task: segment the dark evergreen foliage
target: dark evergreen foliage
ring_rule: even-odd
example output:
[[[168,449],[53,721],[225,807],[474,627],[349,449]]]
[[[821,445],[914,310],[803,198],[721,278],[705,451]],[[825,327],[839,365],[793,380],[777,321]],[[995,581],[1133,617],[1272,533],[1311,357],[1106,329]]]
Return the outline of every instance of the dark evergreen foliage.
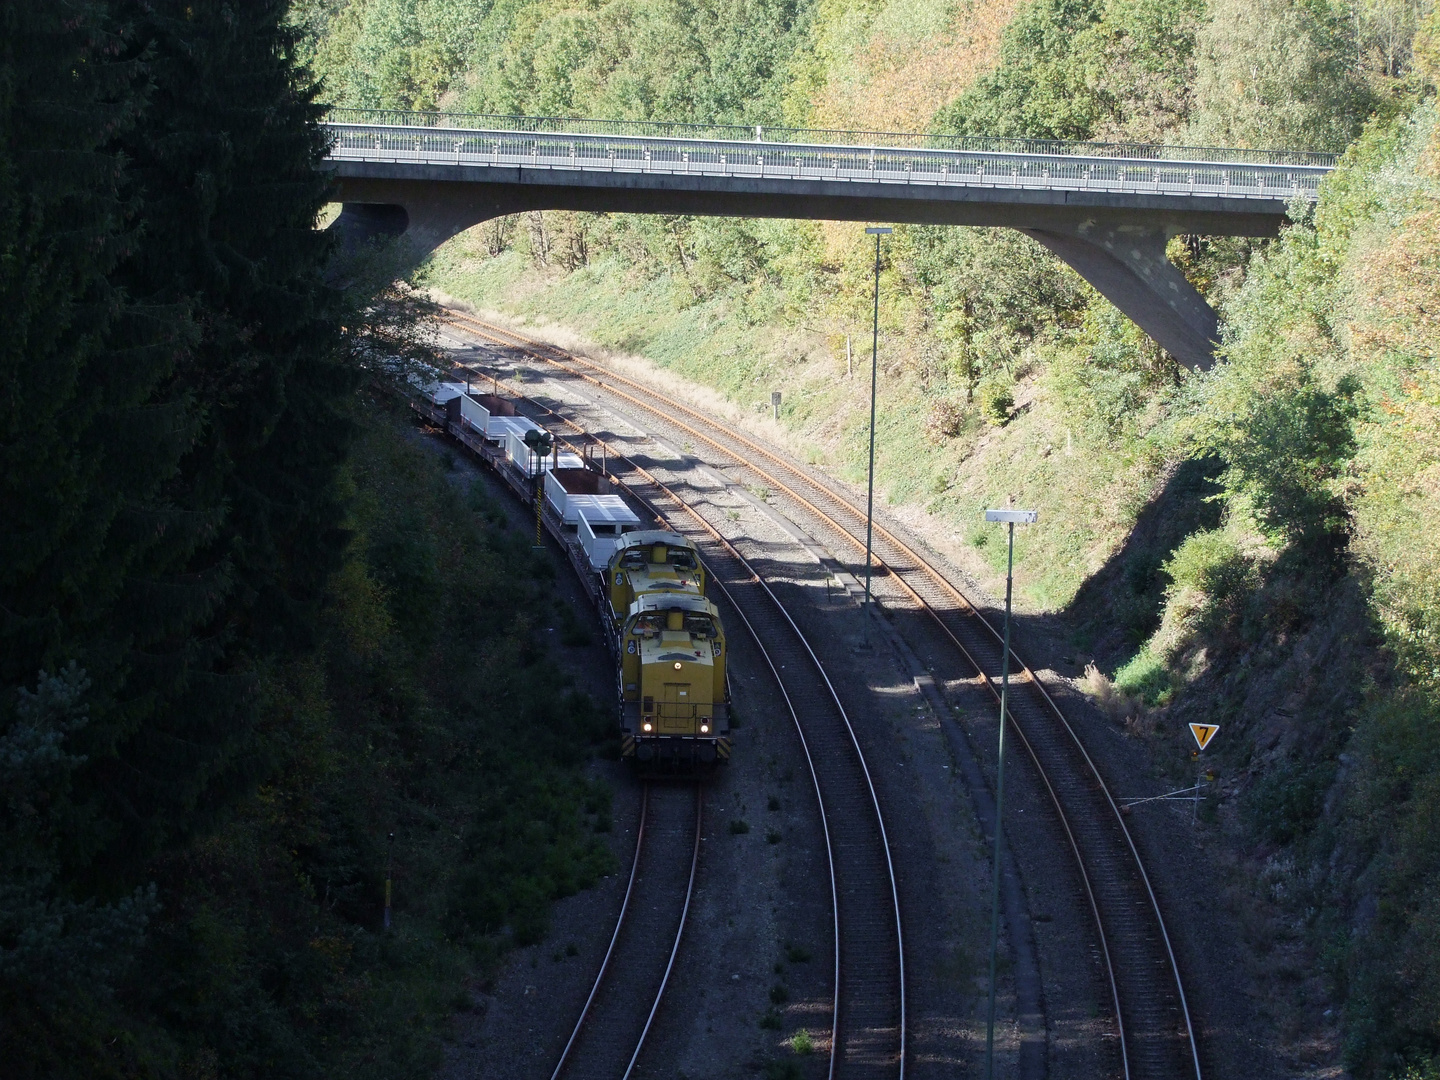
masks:
[[[300,649],[313,637],[315,608],[345,542],[335,480],[350,438],[341,296],[322,281],[330,245],[312,226],[325,197],[314,105],[291,62],[281,3],[6,3],[0,7],[0,499],[0,749],[7,795],[0,816],[0,965],[7,1027],[66,1030],[88,998],[102,999],[153,908],[142,860],[211,822],[274,758],[255,734],[256,670],[267,658]]]
[[[548,901],[590,885],[613,861],[593,833],[609,828],[608,793],[576,775],[609,726],[587,697],[565,690],[523,620],[494,618],[544,604],[554,567],[508,535],[491,507],[462,508],[449,481],[381,404],[395,380],[435,359],[418,331],[432,306],[395,279],[393,252],[337,250],[315,223],[327,196],[313,84],[297,63],[281,0],[120,0],[29,5],[0,0],[0,822],[0,1074],[19,1078],[412,1076],[434,1067],[438,1033],[473,963],[545,933]],[[397,836],[397,935],[376,932],[387,833]],[[516,723],[537,734],[517,749],[508,733]]]

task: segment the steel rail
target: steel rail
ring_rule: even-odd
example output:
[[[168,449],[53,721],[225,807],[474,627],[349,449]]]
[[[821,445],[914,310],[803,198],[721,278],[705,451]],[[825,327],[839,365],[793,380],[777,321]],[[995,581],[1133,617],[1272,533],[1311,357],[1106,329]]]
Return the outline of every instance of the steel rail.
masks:
[[[906,1061],[906,1010],[904,964],[904,940],[892,853],[878,797],[868,765],[849,716],[822,663],[789,612],[764,579],[741,553],[701,515],[666,486],[651,478],[659,486],[703,527],[751,576],[772,602],[814,665],[841,716],[860,765],[875,813],[885,857],[888,881],[895,918],[899,995],[899,1078],[904,1080]],[[742,607],[736,603],[723,581],[716,577],[715,581],[742,619],[780,685],[798,729],[800,722],[779,672]],[[839,934],[838,897],[836,897],[837,1003],[839,994]],[[834,1075],[837,1038],[832,1037],[832,1055],[830,1075]],[[818,791],[819,781],[807,744],[806,753]],[[832,861],[832,897],[835,890]],[[827,851],[830,845],[826,825]]]
[[[570,1036],[551,1075],[551,1080],[557,1080],[565,1066],[569,1055],[583,1027],[604,979],[627,913],[633,892],[643,846],[648,809],[650,786],[647,782],[643,789],[640,819],[637,831],[637,840],[630,873],[620,912],[610,941],[593,985]]]
[[[608,369],[518,333],[459,312],[447,311],[443,319],[471,332],[514,347],[592,383],[679,428],[748,468],[781,490],[860,549],[864,543],[833,516],[767,470],[666,410],[682,413],[714,429],[821,492],[861,523],[865,520],[863,512],[838,493],[797,468],[777,454],[696,409]],[[1134,841],[1109,788],[1077,733],[1042,683],[1012,647],[1010,654],[1021,683],[1035,688],[1049,715],[1058,720],[1110,810],[1152,911],[1174,984],[1195,1080],[1203,1080],[1198,1048],[1177,959],[1154,889]],[[1039,772],[1059,816],[1077,862],[1100,940],[1119,1031],[1125,1077],[1131,1076],[1129,1041],[1125,1033],[1120,988],[1105,929],[1105,920],[1079,844],[1056,788],[1011,708],[1007,717]],[[876,522],[875,531],[959,606],[961,613],[975,617],[992,638],[1003,645],[1003,637],[986,616],[922,555]],[[981,677],[998,702],[992,678],[931,604],[898,572],[876,554],[875,561],[928,614]],[[574,365],[584,365],[663,403],[663,409],[577,369]]]
[[[620,450],[550,407],[518,391],[517,396],[578,434],[605,448],[607,458],[622,462],[671,500],[734,559],[754,583],[760,587],[789,627],[823,681],[831,699],[838,710],[863,773],[881,836],[891,900],[895,917],[897,968],[899,992],[899,1080],[905,1080],[907,1029],[903,936],[894,864],[877,794],[852,723],[821,661],[785,607],[753,565],[709,521],[664,482]],[[718,586],[745,625],[776,681],[796,728],[815,789],[826,846],[835,932],[831,1049],[827,1076],[833,1080],[840,1061],[841,924],[837,878],[829,821],[825,806],[820,776],[801,718],[778,667],[753,623],[721,577],[708,568],[711,580]],[[653,502],[613,472],[610,477],[620,483],[659,520],[668,520]],[[577,451],[580,447],[560,436],[560,441]],[[476,366],[461,364],[475,371]]]
[[[695,836],[684,904],[676,934],[662,979],[634,1052],[621,1079],[629,1080],[639,1058],[668,984],[684,931],[691,903],[702,834],[703,808],[703,786],[696,783],[696,811]]]
[[[638,876],[638,870],[644,849],[644,839],[650,812],[649,804],[652,785],[647,783],[644,788],[640,825],[637,834],[636,851],[620,913],[608,947],[588,997],[569,1038],[551,1075],[551,1080],[558,1080],[563,1075],[585,1065],[574,1056],[582,1033],[592,1015],[592,1007],[606,982],[627,917]],[[682,907],[668,959],[648,1014],[625,1069],[622,1080],[629,1080],[642,1051],[665,993],[687,922],[692,900],[703,826],[703,786],[696,784],[694,836],[689,871]]]

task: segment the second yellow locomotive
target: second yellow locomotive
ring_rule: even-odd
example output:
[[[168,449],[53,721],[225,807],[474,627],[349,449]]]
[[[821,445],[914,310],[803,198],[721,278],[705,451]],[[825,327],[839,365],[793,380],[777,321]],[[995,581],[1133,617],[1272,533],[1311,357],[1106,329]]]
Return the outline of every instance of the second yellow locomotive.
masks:
[[[667,530],[625,533],[607,566],[606,587],[619,655],[619,697],[623,756],[646,768],[681,770],[712,765],[730,757],[729,697],[726,675],[727,650],[724,629],[715,606],[704,595],[705,575],[692,542]]]

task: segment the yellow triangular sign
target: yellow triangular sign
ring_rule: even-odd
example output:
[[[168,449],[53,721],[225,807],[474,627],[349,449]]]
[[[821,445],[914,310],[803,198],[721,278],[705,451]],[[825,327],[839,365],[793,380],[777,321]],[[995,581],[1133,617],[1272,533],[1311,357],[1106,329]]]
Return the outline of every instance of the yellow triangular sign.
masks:
[[[1219,726],[1214,724],[1190,723],[1189,727],[1198,746],[1201,751],[1205,749],[1208,743],[1219,730]]]

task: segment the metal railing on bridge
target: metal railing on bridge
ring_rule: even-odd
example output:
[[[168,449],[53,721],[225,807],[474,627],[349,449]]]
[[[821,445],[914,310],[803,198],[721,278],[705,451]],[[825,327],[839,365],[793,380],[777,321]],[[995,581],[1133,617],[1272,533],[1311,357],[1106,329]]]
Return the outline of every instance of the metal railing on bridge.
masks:
[[[1276,199],[1315,198],[1319,182],[1334,167],[1336,155],[1316,153],[884,133],[704,126],[662,123],[334,109],[325,123],[333,138],[331,160],[672,174],[722,178],[756,178],[866,182]]]

